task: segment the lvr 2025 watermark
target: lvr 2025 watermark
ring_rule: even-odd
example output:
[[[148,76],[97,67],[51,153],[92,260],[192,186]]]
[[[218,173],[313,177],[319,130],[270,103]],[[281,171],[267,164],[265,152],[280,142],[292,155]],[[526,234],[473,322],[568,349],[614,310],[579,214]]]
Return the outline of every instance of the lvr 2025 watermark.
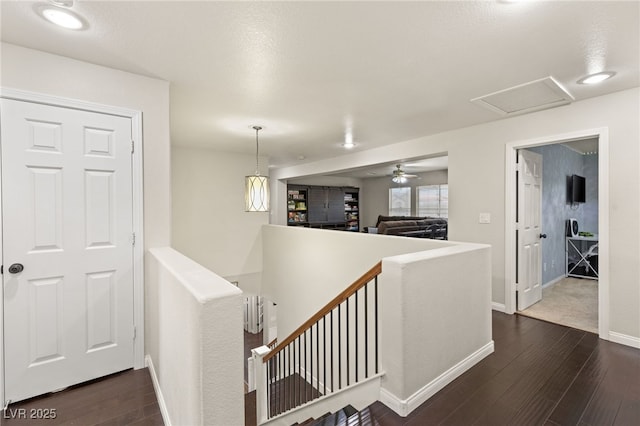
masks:
[[[3,419],[38,419],[42,420],[51,419],[55,419],[57,416],[57,408],[33,408],[29,409],[23,408],[17,408],[13,409],[8,407],[9,404],[7,403],[4,408],[3,413]]]

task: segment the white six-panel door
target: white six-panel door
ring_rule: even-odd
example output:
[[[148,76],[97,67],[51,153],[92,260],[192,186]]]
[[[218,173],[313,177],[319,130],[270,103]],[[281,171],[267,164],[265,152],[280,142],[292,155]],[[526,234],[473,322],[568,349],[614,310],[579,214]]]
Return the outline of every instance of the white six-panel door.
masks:
[[[542,172],[542,156],[531,151],[521,150],[518,153],[519,172],[518,187],[518,269],[517,277],[518,285],[518,310],[523,310],[541,300],[542,296],[541,269],[541,238]]]
[[[16,401],[133,367],[133,245],[132,203],[131,118],[12,100],[3,99],[1,105],[2,180],[3,202],[3,264],[5,348],[5,400]],[[15,273],[9,271],[11,264],[23,264],[24,271]]]

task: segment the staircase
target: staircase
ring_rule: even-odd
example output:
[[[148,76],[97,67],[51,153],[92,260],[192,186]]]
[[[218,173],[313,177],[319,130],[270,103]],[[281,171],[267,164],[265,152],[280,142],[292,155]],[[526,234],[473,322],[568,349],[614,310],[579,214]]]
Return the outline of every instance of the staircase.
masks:
[[[384,373],[379,368],[378,305],[378,277],[381,272],[381,262],[379,262],[328,303],[290,335],[273,347],[262,346],[253,350],[253,360],[256,388],[256,421],[261,424],[280,417],[280,424],[288,424],[284,418],[288,416],[291,422],[337,409],[357,396],[361,403],[367,401],[373,402],[379,393],[380,380]],[[328,425],[374,425],[364,411],[359,413],[352,407],[348,406],[315,420],[309,419],[301,424]]]
[[[291,426],[375,426],[379,426],[379,423],[372,416],[369,407],[359,411],[350,405],[349,405],[334,413],[328,413],[316,419],[310,418],[301,423],[295,423]]]

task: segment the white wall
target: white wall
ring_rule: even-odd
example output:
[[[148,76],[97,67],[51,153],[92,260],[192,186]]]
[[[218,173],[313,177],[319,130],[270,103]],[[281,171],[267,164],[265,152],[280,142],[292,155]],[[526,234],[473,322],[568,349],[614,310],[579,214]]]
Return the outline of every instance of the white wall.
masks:
[[[255,173],[255,156],[221,152],[198,148],[172,147],[172,183],[173,213],[172,239],[174,248],[209,269],[231,280],[239,282],[240,289],[259,295],[260,282],[256,273],[262,271],[262,245],[260,233],[261,226],[269,222],[269,213],[244,211],[244,177]]]
[[[159,309],[162,314],[158,321],[158,344],[148,348],[153,367],[154,378],[162,396],[161,404],[170,423],[176,425],[244,425],[243,352],[243,333],[242,292],[222,278],[169,247],[150,249],[150,273],[148,279],[154,283],[158,293]]]
[[[508,143],[603,127],[609,129],[610,161],[610,186],[599,191],[609,191],[610,230],[600,229],[599,233],[610,232],[610,331],[640,339],[640,192],[640,127],[637,120],[640,115],[640,89],[636,88],[578,102],[565,106],[442,133],[322,161],[272,170],[272,178],[282,179],[366,166],[400,158],[409,158],[446,153],[449,157],[449,190],[452,195],[449,205],[449,238],[454,240],[487,243],[492,246],[492,301],[499,304],[505,303],[505,156],[505,147]],[[276,204],[274,214],[284,217],[286,209],[286,197],[282,186],[274,182]],[[491,224],[478,224],[479,212],[491,212]]]
[[[380,297],[380,348],[381,370],[385,372],[382,382],[382,400],[399,414],[405,416],[454,379],[493,351],[491,315],[491,248],[485,245],[471,244],[461,244],[455,246],[386,258],[382,261],[382,273],[379,280]]]
[[[362,200],[360,204],[362,227],[371,226],[375,226],[379,215],[388,215],[389,199],[389,188],[396,187],[411,187],[411,195],[412,215],[416,215],[417,210],[416,193],[415,188],[423,185],[440,184],[444,184],[448,183],[448,171],[446,170],[418,173],[418,178],[408,180],[406,184],[399,185],[392,182],[390,177],[367,178],[363,180],[361,195]]]
[[[278,316],[277,320],[278,340],[282,340],[328,302],[383,258],[389,256],[437,248],[452,246],[451,242],[393,236],[283,226],[265,225],[263,229],[264,262],[262,291],[264,296],[278,305]]]

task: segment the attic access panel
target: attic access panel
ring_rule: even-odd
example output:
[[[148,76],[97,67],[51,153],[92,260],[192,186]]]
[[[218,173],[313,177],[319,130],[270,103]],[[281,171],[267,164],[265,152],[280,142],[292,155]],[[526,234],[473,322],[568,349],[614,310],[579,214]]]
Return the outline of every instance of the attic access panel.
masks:
[[[548,77],[519,85],[476,98],[470,101],[504,116],[509,116],[522,114],[569,104],[574,100],[574,97],[567,91],[552,77]]]

